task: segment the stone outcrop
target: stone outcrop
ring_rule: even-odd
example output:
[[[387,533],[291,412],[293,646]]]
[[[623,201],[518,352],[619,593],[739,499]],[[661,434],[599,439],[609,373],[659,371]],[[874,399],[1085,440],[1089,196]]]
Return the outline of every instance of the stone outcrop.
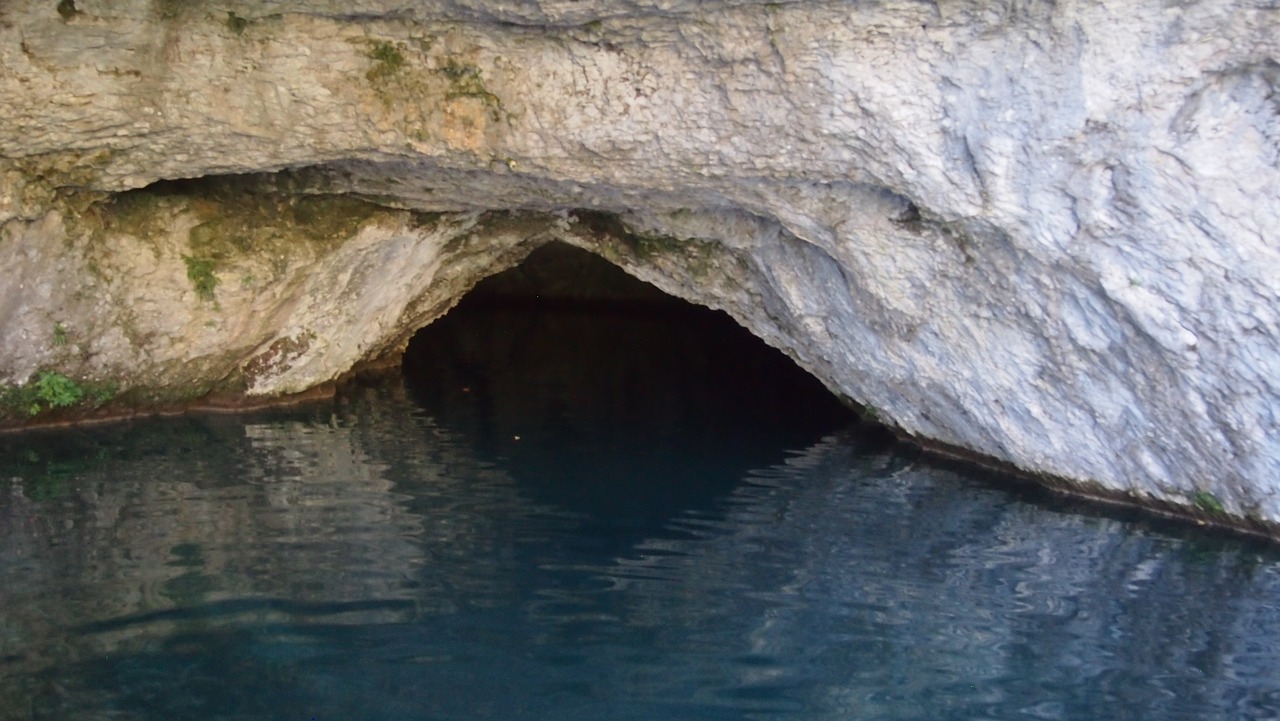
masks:
[[[472,285],[554,239],[589,249],[675,296],[724,310],[829,385],[905,432],[1096,492],[1185,508],[1273,533],[1280,518],[1280,434],[1277,430],[1280,319],[1280,9],[1270,0],[1207,2],[785,2],[664,0],[504,2],[68,0],[0,5],[0,378],[11,421],[65,406],[178,403],[199,396],[275,398],[316,388],[362,364],[394,356],[414,331],[443,313]]]

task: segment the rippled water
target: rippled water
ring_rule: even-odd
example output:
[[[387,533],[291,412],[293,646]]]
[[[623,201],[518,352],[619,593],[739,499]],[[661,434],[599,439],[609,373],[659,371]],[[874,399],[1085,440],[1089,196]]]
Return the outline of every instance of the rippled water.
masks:
[[[1280,718],[1280,556],[1270,547],[1087,507],[924,458],[838,415],[811,389],[785,382],[776,360],[748,359],[708,326],[675,331],[671,320],[561,314],[551,319],[493,310],[486,322],[446,323],[411,349],[412,373],[349,386],[333,404],[259,416],[179,418],[2,439],[0,462],[0,717],[22,719],[1267,719]],[[711,337],[722,351],[695,350]]]

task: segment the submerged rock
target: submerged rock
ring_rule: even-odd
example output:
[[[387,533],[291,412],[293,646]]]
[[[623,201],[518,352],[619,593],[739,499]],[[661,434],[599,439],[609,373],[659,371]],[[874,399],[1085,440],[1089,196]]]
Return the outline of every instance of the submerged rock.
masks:
[[[486,2],[410,3],[387,0],[223,2],[65,0],[0,7],[0,342],[0,396],[11,424],[69,408],[180,405],[195,398],[274,399],[321,387],[362,364],[396,356],[413,332],[448,310],[471,286],[553,240],[579,245],[679,298],[721,309],[847,398],[908,434],[1094,492],[1186,509],[1274,534],[1280,519],[1280,435],[1276,425],[1280,278],[1280,21],[1273,3],[965,2]],[[35,382],[53,376],[94,392],[55,395]]]

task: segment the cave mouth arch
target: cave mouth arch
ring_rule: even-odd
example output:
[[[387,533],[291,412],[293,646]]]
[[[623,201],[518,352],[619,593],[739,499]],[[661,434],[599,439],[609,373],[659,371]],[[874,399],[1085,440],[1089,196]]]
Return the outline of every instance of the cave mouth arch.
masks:
[[[857,420],[856,415],[809,373],[738,325],[726,313],[688,303],[633,277],[601,257],[568,244],[553,241],[534,250],[521,264],[479,282],[450,312],[416,332],[401,358],[406,385],[423,408],[486,443],[502,444],[514,439],[574,445],[617,443],[619,438],[654,443],[676,436],[747,446],[765,441],[806,445]]]

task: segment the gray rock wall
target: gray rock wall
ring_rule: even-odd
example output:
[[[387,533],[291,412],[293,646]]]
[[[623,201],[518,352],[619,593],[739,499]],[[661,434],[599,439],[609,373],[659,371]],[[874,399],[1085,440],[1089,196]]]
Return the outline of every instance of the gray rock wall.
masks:
[[[1280,8],[1268,0],[1213,2],[643,2],[397,3],[387,0],[199,3],[81,0],[0,5],[0,318],[0,382],[16,390],[46,372],[117,386],[121,397],[144,403],[216,390],[268,397],[304,391],[397,348],[480,278],[514,264],[537,244],[556,238],[595,251],[674,295],[724,310],[828,384],[907,432],[1092,489],[1264,523],[1280,522],[1280,437],[1276,429],[1280,276]],[[161,180],[226,175],[234,178],[129,192]]]

